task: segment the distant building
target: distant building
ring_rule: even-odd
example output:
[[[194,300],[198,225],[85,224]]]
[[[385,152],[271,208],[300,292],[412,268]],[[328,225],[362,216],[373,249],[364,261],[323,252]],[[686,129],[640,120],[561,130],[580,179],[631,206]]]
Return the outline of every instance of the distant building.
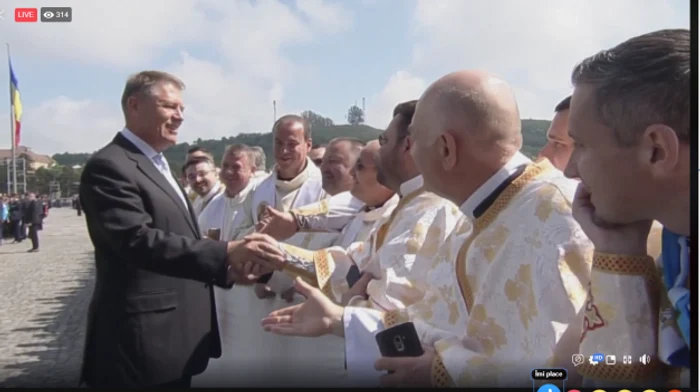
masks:
[[[50,156],[39,154],[24,146],[19,146],[17,149],[17,158],[25,158],[27,165],[27,170],[34,171],[40,168],[47,168],[52,167],[57,164]],[[12,159],[12,149],[0,149],[0,162],[4,163]]]

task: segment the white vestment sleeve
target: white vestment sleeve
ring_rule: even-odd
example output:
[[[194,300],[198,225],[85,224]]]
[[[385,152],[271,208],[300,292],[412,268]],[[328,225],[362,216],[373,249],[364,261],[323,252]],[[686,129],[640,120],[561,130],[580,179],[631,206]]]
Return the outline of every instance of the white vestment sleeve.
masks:
[[[290,211],[300,218],[302,225],[299,231],[341,232],[346,225],[350,223],[364,206],[364,203],[355,198],[348,192],[343,192],[339,194],[312,204],[293,209]]]
[[[345,307],[343,317],[345,340],[346,363],[349,381],[355,386],[379,386],[379,377],[385,373],[374,370],[374,362],[381,357],[374,335],[384,329],[382,318],[383,313],[379,311],[371,309],[354,307]]]

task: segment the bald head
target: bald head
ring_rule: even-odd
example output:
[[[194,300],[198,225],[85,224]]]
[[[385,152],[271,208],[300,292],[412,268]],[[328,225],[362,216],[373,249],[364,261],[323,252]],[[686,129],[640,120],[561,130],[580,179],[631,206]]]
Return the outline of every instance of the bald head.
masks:
[[[438,80],[429,87],[421,98],[419,105],[425,106],[433,112],[434,118],[441,125],[442,131],[449,130],[458,133],[462,136],[469,139],[471,145],[478,144],[479,148],[490,148],[494,147],[514,153],[522,147],[521,121],[516,100],[512,90],[508,84],[497,76],[484,71],[466,70],[452,73],[445,76]]]
[[[375,159],[378,157],[379,152],[380,148],[380,144],[378,140],[371,140],[366,144],[361,153],[361,154],[371,156]]]
[[[323,188],[328,194],[334,195],[351,189],[353,182],[351,172],[364,145],[361,141],[351,138],[342,137],[331,140],[328,145],[319,168],[322,174]]]
[[[352,195],[365,203],[368,207],[377,207],[384,204],[387,200],[393,196],[394,192],[379,183],[377,176],[377,162],[379,158],[380,144],[378,140],[374,140],[367,143],[361,152],[352,172],[354,183],[351,189]]]
[[[448,74],[431,85],[419,100],[409,131],[412,139],[411,154],[416,166],[423,176],[427,189],[460,205],[477,189],[516,154],[522,146],[521,122],[517,105],[513,92],[506,82],[496,76],[486,72],[469,70]]]

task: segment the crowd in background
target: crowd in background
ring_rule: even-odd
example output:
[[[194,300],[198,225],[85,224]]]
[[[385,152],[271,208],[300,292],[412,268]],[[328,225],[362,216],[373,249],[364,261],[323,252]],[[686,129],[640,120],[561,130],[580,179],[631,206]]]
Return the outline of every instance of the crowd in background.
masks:
[[[20,243],[29,238],[32,244],[28,252],[37,252],[39,249],[39,237],[38,232],[42,230],[44,219],[49,215],[50,202],[46,196],[37,197],[35,192],[30,192],[21,196],[14,194],[0,196],[0,245],[6,239],[11,238],[13,243]]]

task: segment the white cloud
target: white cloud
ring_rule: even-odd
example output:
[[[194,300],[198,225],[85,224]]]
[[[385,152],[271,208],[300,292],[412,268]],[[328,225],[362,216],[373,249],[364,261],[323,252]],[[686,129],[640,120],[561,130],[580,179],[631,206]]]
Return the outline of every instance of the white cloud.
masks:
[[[280,100],[283,95],[283,88],[280,84],[262,79],[256,79],[245,73],[229,72],[223,66],[192,57],[184,52],[181,60],[166,69],[184,79],[187,84],[185,99],[187,106],[181,136],[182,140],[187,140],[228,137],[238,133],[257,132],[268,129],[271,125],[272,117],[272,99]]]
[[[413,66],[409,68],[414,75],[427,75],[436,76],[459,69],[480,68],[495,72],[511,82],[518,98],[523,117],[550,118],[554,105],[571,92],[570,72],[577,62],[594,53],[636,35],[663,28],[676,27],[688,27],[688,3],[680,0],[672,1],[661,0],[645,2],[643,7],[635,0],[596,0],[578,1],[540,0],[525,1],[519,0],[477,1],[449,0],[417,0],[414,12],[415,37],[417,42],[413,49]]]
[[[322,27],[325,31],[332,32],[342,31],[350,28],[352,21],[352,15],[350,14],[337,3],[327,3],[322,0],[296,0],[296,7],[315,25]]]
[[[186,111],[181,140],[186,141],[221,137],[270,129],[272,118],[272,100],[281,100],[286,86],[300,71],[283,51],[297,44],[311,42],[321,34],[330,34],[349,28],[353,15],[339,4],[316,0],[298,1],[298,9],[279,0],[239,1],[223,2],[215,0],[129,0],[107,7],[103,3],[66,0],[61,6],[72,6],[75,13],[71,24],[39,24],[5,23],[0,25],[2,37],[6,34],[13,47],[13,54],[38,57],[52,61],[62,59],[82,65],[98,65],[126,73],[152,67],[153,61],[170,49],[177,49],[192,43],[202,43],[216,49],[221,59],[213,63],[182,50],[179,59],[165,69],[183,78],[187,86],[185,94]],[[25,109],[23,142],[39,152],[92,151],[105,144],[122,125],[119,102],[102,103],[59,97]],[[30,0],[20,2],[12,0],[5,7],[40,7],[46,4]],[[0,135],[0,144],[9,145],[9,135]]]
[[[105,105],[101,103],[89,100],[74,100],[64,96],[60,96],[46,101],[38,106],[25,111],[22,124],[21,144],[27,146],[40,153],[71,152],[86,151],[82,149],[76,149],[76,146],[92,146],[92,150],[99,146],[106,144],[122,126],[123,122],[119,109],[119,105]],[[9,116],[5,114],[0,116],[2,124],[9,124]],[[10,136],[3,135],[7,141],[3,146],[10,146]]]
[[[368,99],[367,104],[366,123],[380,129],[384,129],[392,119],[392,113],[395,106],[399,103],[415,99],[418,99],[427,86],[426,81],[405,71],[399,71],[390,77],[389,81],[381,91]]]

